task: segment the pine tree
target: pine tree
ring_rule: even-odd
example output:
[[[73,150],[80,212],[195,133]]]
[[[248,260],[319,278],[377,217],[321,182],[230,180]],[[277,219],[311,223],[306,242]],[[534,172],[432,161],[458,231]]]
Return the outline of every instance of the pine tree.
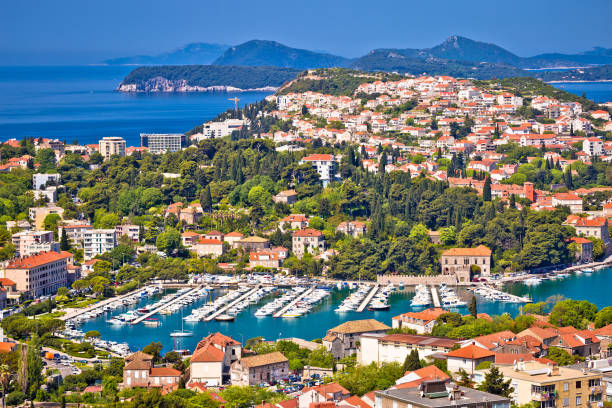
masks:
[[[461,378],[457,381],[457,385],[464,387],[473,388],[474,386],[474,382],[471,378],[469,374],[463,369],[460,369],[458,373],[460,377]]]
[[[513,388],[511,386],[511,380],[504,381],[503,375],[497,367],[493,366],[485,376],[484,380],[479,387],[480,390],[505,397],[509,397],[509,395],[513,392]]]
[[[489,176],[487,176],[487,177],[484,184],[483,191],[483,201],[488,202],[492,201],[491,200],[491,180]]]
[[[62,228],[62,231],[60,243],[60,250],[65,251],[69,251],[70,249],[70,245],[65,228]]]
[[[476,299],[474,295],[473,295],[470,303],[468,308],[469,308],[470,315],[475,318],[477,318],[477,308]]]
[[[418,352],[417,350],[413,349],[406,357],[403,367],[404,371],[414,371],[419,369],[422,368]]]

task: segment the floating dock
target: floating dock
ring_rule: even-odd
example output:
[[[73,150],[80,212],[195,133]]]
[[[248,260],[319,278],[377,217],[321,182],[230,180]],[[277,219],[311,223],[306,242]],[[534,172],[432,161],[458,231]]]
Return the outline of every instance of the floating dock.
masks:
[[[187,297],[200,290],[203,286],[199,286],[192,289],[160,305],[154,309],[142,315],[130,322],[133,325],[137,324],[150,317],[158,313],[162,309],[172,305],[172,304],[177,302],[182,299]]]
[[[356,310],[358,312],[363,312],[377,292],[379,291],[380,286],[379,284],[375,284],[371,290]]]
[[[207,316],[202,320],[206,321],[210,321],[220,315],[224,313],[230,308],[247,298],[258,291],[260,287],[259,284],[253,288],[239,297],[229,303],[213,313]]]
[[[288,310],[292,307],[299,301],[310,294],[311,293],[315,290],[316,286],[313,286],[298,296],[293,300],[273,314],[273,317],[276,318],[280,317]]]
[[[432,301],[433,299],[434,306],[438,308],[442,306],[441,305],[438,294],[437,289],[435,286],[432,286],[431,289]]]

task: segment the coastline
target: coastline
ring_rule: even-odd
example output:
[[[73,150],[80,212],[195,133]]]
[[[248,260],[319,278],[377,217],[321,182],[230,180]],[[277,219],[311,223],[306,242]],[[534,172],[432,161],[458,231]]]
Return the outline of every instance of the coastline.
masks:
[[[546,81],[544,82],[550,84],[557,83],[603,83],[612,82],[612,79],[604,79],[600,80],[573,80],[553,81]]]
[[[157,83],[155,84],[146,84],[142,85],[136,84],[121,84],[114,90],[116,91],[126,93],[202,93],[211,92],[229,93],[233,92],[237,93],[252,92],[274,92],[279,91],[280,87],[267,86],[258,88],[248,88],[244,89],[227,85],[219,86],[211,86],[205,87],[188,85],[185,83],[174,84],[164,83]]]

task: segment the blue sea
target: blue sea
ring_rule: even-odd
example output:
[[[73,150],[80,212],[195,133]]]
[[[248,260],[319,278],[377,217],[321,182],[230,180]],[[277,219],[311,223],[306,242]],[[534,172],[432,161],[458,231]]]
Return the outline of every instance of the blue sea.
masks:
[[[15,138],[19,139],[27,136],[57,138],[70,143],[75,140],[82,144],[97,143],[103,136],[122,136],[129,145],[139,146],[139,133],[156,132],[161,133],[174,132],[183,133],[234,106],[228,99],[238,96],[240,106],[264,99],[269,93],[253,92],[240,93],[132,94],[116,92],[117,85],[135,67],[113,66],[58,66],[0,67],[0,141]]]
[[[121,81],[134,67],[118,66],[37,66],[21,67],[0,67],[0,140],[29,136],[55,138],[69,142],[76,140],[82,144],[95,143],[104,136],[120,136],[126,139],[129,145],[139,145],[139,134],[149,132],[184,132],[212,118],[233,105],[228,99],[237,96],[241,106],[263,99],[268,93],[254,92],[242,93],[130,94],[115,92],[116,88]],[[584,92],[589,97],[599,102],[612,101],[612,83],[561,83],[554,86],[580,95]]]
[[[413,308],[410,303],[414,293],[412,288],[395,292],[389,298],[390,310],[339,313],[334,310],[349,293],[348,289],[338,290],[334,289],[331,295],[318,305],[309,313],[299,318],[289,318],[257,317],[253,314],[262,305],[270,301],[273,297],[265,297],[260,303],[252,305],[239,314],[234,322],[206,322],[184,323],[184,330],[192,331],[194,336],[178,339],[170,337],[170,332],[181,329],[181,313],[155,316],[163,323],[161,327],[149,327],[141,324],[121,326],[110,325],[105,322],[113,315],[121,314],[129,309],[120,309],[86,322],[80,327],[82,331],[95,330],[100,332],[103,339],[120,342],[127,341],[132,350],[140,349],[153,341],[160,341],[164,346],[164,352],[173,349],[188,349],[192,351],[199,340],[211,333],[219,331],[241,341],[254,337],[261,336],[269,340],[275,340],[279,338],[296,337],[310,340],[323,337],[328,329],[349,320],[373,318],[391,326],[392,317],[406,312],[421,310]],[[592,275],[573,275],[561,280],[546,280],[536,286],[527,286],[521,283],[515,283],[507,286],[503,289],[514,294],[529,297],[535,302],[545,301],[550,298],[561,296],[565,298],[590,301],[600,308],[610,306],[609,289],[612,285],[612,267],[595,271]],[[477,308],[479,313],[486,313],[492,316],[508,313],[512,316],[520,314],[520,304],[496,302],[477,296]],[[184,308],[182,315],[187,317],[191,310],[211,300],[203,298]],[[143,298],[140,303],[129,308],[136,309],[152,303],[162,295],[155,298]],[[460,297],[469,302],[473,293],[460,287],[457,292]],[[464,307],[452,310],[463,314],[468,314],[468,309]],[[226,290],[214,290],[213,297],[223,294]]]

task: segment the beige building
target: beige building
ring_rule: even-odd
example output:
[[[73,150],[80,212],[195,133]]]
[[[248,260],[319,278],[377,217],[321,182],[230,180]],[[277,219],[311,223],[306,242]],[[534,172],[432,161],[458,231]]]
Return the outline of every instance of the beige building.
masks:
[[[82,246],[84,242],[85,233],[94,229],[90,224],[83,222],[75,223],[66,224],[58,226],[58,236],[60,240],[62,235],[64,229],[68,238],[72,245]]]
[[[473,248],[452,248],[447,250],[442,253],[440,261],[442,274],[449,275],[456,275],[459,282],[469,282],[471,279],[471,269],[472,265],[476,266],[480,271],[480,275],[484,277],[490,276],[491,269],[491,250],[483,245]]]
[[[396,316],[392,318],[392,328],[407,328],[415,330],[419,334],[431,333],[438,317],[448,311],[441,308],[431,308],[416,312],[409,312]]]
[[[575,229],[577,234],[588,237],[594,237],[602,240],[606,243],[610,242],[608,227],[608,219],[604,217],[587,218],[571,215],[566,219],[565,224],[573,226]]]
[[[41,230],[43,229],[45,217],[50,214],[57,214],[61,217],[63,216],[64,210],[63,208],[52,204],[44,207],[30,207],[28,211],[30,220],[32,220],[36,229]]]
[[[249,236],[251,237],[244,238],[237,242],[237,245],[241,248],[246,252],[254,252],[265,249],[269,248],[269,241],[268,239],[256,236]]]
[[[306,214],[291,214],[279,220],[279,229],[283,232],[290,230],[299,230],[307,227],[309,223],[309,218],[304,215]]]
[[[325,250],[325,241],[322,232],[311,228],[307,228],[294,232],[292,236],[292,249],[295,255],[300,258],[306,253],[317,253]]]
[[[282,191],[273,197],[273,201],[276,203],[283,203],[289,205],[293,204],[298,201],[297,200],[297,193],[293,190],[284,190],[286,191]]]
[[[357,353],[361,336],[365,334],[384,334],[390,327],[373,319],[349,321],[328,330],[326,335],[323,339],[323,346],[338,359],[352,355]]]
[[[514,403],[518,405],[528,404],[532,402],[539,403],[541,407],[560,407],[579,408],[594,407],[601,403],[606,390],[602,386],[602,374],[565,367],[552,366],[533,361],[523,362],[519,361],[512,366],[498,367],[505,379],[511,379],[511,385],[514,390],[511,396]],[[474,379],[477,383],[483,381],[487,370],[482,370],[477,372]]]
[[[224,235],[223,240],[223,241],[228,243],[229,244],[231,248],[235,248],[239,246],[239,242],[244,238],[244,235],[239,232],[235,231]]]
[[[193,250],[201,257],[209,255],[215,258],[220,256],[224,253],[223,242],[217,239],[213,239],[201,238],[196,244],[192,246]]]
[[[242,358],[231,364],[230,372],[231,384],[243,386],[255,385],[263,383],[269,383],[273,381],[277,381],[289,375],[289,364],[288,359],[281,353],[276,351],[271,353]]]
[[[42,296],[55,294],[60,287],[67,287],[67,259],[63,254],[56,252],[44,252],[36,255],[20,258],[16,258],[9,262],[3,272],[2,277],[7,278],[16,283],[17,290],[23,292],[28,296],[34,298]]]
[[[54,233],[51,231],[22,231],[12,235],[12,242],[15,248],[16,256],[24,257],[32,255],[43,251],[36,249],[41,247],[42,244],[49,243],[54,243]]]
[[[126,142],[123,138],[119,137],[105,137],[99,141],[99,149],[100,153],[104,158],[105,160],[109,160],[111,156],[117,156],[124,157],[126,154]]]
[[[115,232],[118,241],[121,236],[128,236],[129,240],[135,243],[138,243],[140,239],[140,228],[138,225],[128,224],[123,224],[115,226]]]
[[[123,372],[123,387],[144,387],[148,388],[169,386],[174,384],[178,385],[181,376],[181,372],[170,367],[153,367],[153,357],[140,351],[139,351],[127,357],[126,356]]]
[[[360,221],[347,221],[345,222],[341,222],[336,229],[336,232],[340,232],[344,234],[352,236],[356,238],[363,235],[367,232],[367,228],[365,223]]]
[[[249,257],[249,267],[253,268],[258,266],[266,268],[279,268],[281,264],[281,261],[278,253],[267,250],[267,251],[250,252]]]

